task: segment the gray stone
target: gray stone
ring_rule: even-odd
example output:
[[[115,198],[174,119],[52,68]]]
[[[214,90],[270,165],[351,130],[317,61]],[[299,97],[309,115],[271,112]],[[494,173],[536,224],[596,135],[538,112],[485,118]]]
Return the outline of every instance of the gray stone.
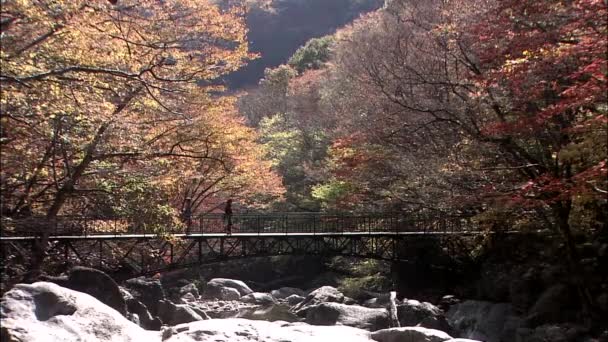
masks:
[[[304,297],[294,294],[295,295],[291,295],[286,298],[285,299],[290,306],[294,306],[300,303],[304,300]]]
[[[420,327],[403,327],[399,328],[393,328],[380,330],[372,333],[371,336],[373,340],[380,342],[443,342],[452,339],[448,334],[442,331]]]
[[[185,304],[174,304],[168,300],[164,300],[159,303],[158,315],[164,324],[171,325],[175,325],[183,323],[187,323],[201,320],[206,319],[200,315],[190,307]]]
[[[447,321],[461,337],[473,339],[477,339],[488,342],[511,341],[515,340],[515,330],[519,325],[520,318],[515,313],[511,305],[507,303],[493,303],[489,302],[468,300],[452,306],[446,314]]]
[[[193,297],[197,298],[200,296],[199,293],[198,289],[195,284],[193,284],[191,283],[180,288],[179,291],[179,295],[183,297],[184,295],[189,293],[193,295]]]
[[[228,287],[210,286],[212,287],[207,287],[202,297],[206,299],[214,299],[231,301],[232,300],[240,300],[241,296],[238,290],[234,288]]]
[[[297,295],[302,297],[306,296],[306,292],[303,290],[298,288],[288,287],[283,287],[276,290],[272,290],[271,293],[272,296],[277,299],[285,299],[292,295]]]
[[[240,296],[244,296],[253,292],[243,281],[223,278],[215,278],[210,280],[207,284],[206,293],[208,289],[209,291],[209,287],[214,288],[220,288],[222,287],[227,288],[231,288],[235,289],[239,292]]]
[[[305,317],[307,309],[311,306],[317,305],[323,303],[333,302],[338,303],[343,303],[345,298],[345,297],[340,291],[333,287],[329,286],[323,286],[313,291],[306,296],[305,299],[294,307],[294,311],[301,317]]]
[[[340,303],[322,303],[308,308],[305,322],[314,325],[343,325],[355,327],[371,331],[387,328],[391,325],[388,311],[385,309],[376,309],[368,308],[356,305],[348,305]]]
[[[125,316],[127,312],[126,308],[126,304],[117,284],[112,278],[105,273],[99,270],[91,268],[78,266],[70,269],[67,276],[61,277],[41,277],[43,280],[55,283],[63,287],[88,294],[96,298],[108,306],[113,308]]]
[[[254,320],[275,321],[295,322],[300,321],[300,318],[290,311],[288,306],[282,305],[270,305],[272,306],[263,307],[241,308],[237,316],[235,317]]]
[[[32,284],[19,284],[5,294],[0,302],[0,319],[2,323],[2,341],[36,341],[53,342],[76,341],[97,341],[101,342],[110,341],[159,341],[159,332],[146,331],[132,322],[115,310],[88,294],[65,288],[53,283],[45,282],[39,282]]]
[[[126,302],[128,312],[132,315],[138,317],[138,325],[147,330],[160,330],[162,323],[158,317],[153,317],[145,305],[136,299],[124,288],[120,288],[121,293]]]
[[[427,302],[420,302],[416,300],[406,299],[402,303],[397,305],[397,315],[401,326],[416,326],[424,320],[430,317],[442,317],[443,313],[442,310]]]
[[[259,305],[270,305],[278,303],[272,295],[267,293],[254,292],[247,295],[241,297],[241,301],[247,303],[249,303]]]
[[[567,286],[560,284],[556,284],[545,291],[538,299],[530,309],[526,317],[526,325],[532,328],[543,324],[552,323],[559,323],[565,319],[564,313],[570,301],[570,292]]]
[[[158,303],[166,298],[164,290],[159,279],[143,277],[128,279],[124,284],[127,289],[134,297],[145,305],[153,316],[156,316],[158,312]]]
[[[190,302],[196,301],[197,299],[192,293],[188,292],[181,296],[182,297],[178,300],[183,304],[186,304]]]
[[[366,331],[350,327],[340,326],[311,326],[306,324],[296,323],[255,321],[236,318],[230,319],[217,319],[194,322],[180,325],[168,329],[163,332],[163,342],[265,342],[334,342],[338,341],[353,342],[373,342]]]

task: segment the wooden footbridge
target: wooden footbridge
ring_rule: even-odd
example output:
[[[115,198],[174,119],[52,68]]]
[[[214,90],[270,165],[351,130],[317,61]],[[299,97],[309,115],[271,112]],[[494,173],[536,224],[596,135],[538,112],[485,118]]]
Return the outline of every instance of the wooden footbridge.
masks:
[[[70,267],[77,264],[95,267],[111,272],[127,269],[131,274],[146,274],[235,258],[283,255],[338,255],[390,260],[407,260],[431,253],[452,256],[469,252],[471,239],[486,232],[477,228],[465,217],[437,217],[411,216],[400,214],[357,214],[341,215],[318,213],[233,214],[230,227],[227,219],[217,214],[199,216],[186,224],[178,224],[163,230],[125,219],[73,217],[61,217],[51,222],[40,218],[17,220],[4,220],[0,243],[2,251],[3,263],[25,259],[38,241],[42,231],[50,232],[47,260]]]

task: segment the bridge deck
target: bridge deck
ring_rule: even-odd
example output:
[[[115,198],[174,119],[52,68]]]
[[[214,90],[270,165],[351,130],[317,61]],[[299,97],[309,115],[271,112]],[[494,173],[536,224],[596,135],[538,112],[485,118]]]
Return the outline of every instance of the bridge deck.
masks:
[[[473,230],[466,230],[462,231],[430,231],[426,232],[418,231],[380,231],[364,232],[360,231],[350,232],[307,232],[269,233],[235,233],[231,234],[223,233],[205,233],[183,234],[185,233],[171,234],[174,237],[189,239],[208,238],[270,237],[300,237],[323,236],[372,236],[423,236],[427,235],[440,236],[461,235],[465,236],[487,234],[487,231]],[[132,239],[140,239],[155,238],[159,236],[155,234],[97,234],[93,235],[53,235],[48,238],[52,240],[99,240]],[[40,238],[35,236],[1,236],[0,241],[19,241],[34,240]],[[506,231],[500,233],[512,234],[518,231]]]

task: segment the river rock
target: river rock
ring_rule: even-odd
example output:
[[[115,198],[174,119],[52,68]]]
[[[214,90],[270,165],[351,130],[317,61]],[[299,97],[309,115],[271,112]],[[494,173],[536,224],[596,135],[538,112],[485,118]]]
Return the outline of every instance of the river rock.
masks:
[[[416,300],[409,299],[405,299],[402,303],[397,305],[397,313],[399,321],[401,326],[416,326],[425,319],[429,317],[435,317],[442,316],[443,313],[442,310],[431,304],[427,302],[420,302]]]
[[[289,297],[290,296],[295,295],[303,297],[306,296],[306,292],[303,290],[298,288],[290,287],[283,287],[276,290],[272,290],[271,293],[272,296],[277,299],[285,299]]]
[[[253,292],[243,281],[223,278],[214,278],[209,281],[206,288],[205,292],[211,291],[215,288],[232,288],[238,291],[240,296],[244,296],[249,294]]]
[[[136,299],[124,288],[120,287],[120,290],[127,305],[127,311],[133,315],[133,316],[137,316],[138,325],[147,330],[160,330],[162,323],[158,317],[153,317],[145,305]]]
[[[112,278],[102,271],[92,268],[76,266],[70,269],[67,276],[59,277],[42,277],[43,280],[55,283],[63,287],[88,294],[96,298],[103,303],[116,310],[123,315],[127,314],[126,304],[118,285]]]
[[[241,301],[247,303],[249,303],[259,305],[269,305],[276,304],[277,302],[270,293],[266,293],[254,292],[249,294],[242,297],[241,296]]]
[[[210,318],[205,314],[201,315],[188,305],[184,304],[174,304],[168,300],[164,300],[159,303],[158,315],[164,324],[170,325],[174,325],[207,319]]]
[[[480,340],[488,342],[511,341],[515,341],[515,332],[522,320],[516,315],[512,306],[507,303],[495,303],[480,301],[467,300],[455,305],[451,306],[449,311],[445,314],[449,324],[461,337]]]
[[[342,325],[355,327],[371,331],[387,328],[391,325],[388,311],[385,309],[378,309],[368,308],[356,305],[348,305],[340,303],[336,303],[328,302],[309,307],[307,311],[305,322],[314,325]]]
[[[134,297],[145,305],[153,316],[156,316],[158,312],[158,304],[167,297],[159,279],[143,277],[128,279],[124,285],[127,289]]]
[[[556,284],[548,289],[541,295],[530,309],[526,318],[526,325],[532,328],[543,324],[554,323],[559,323],[565,319],[571,302],[571,294],[567,286],[562,284]]]
[[[297,322],[301,320],[298,316],[291,312],[287,306],[283,305],[273,305],[269,306],[263,307],[258,307],[240,308],[237,316],[235,317],[255,320],[274,321]]]
[[[5,294],[0,302],[0,318],[2,322],[2,341],[62,342],[67,341],[96,341],[100,342],[109,341],[159,341],[159,333],[145,330],[130,321],[117,311],[88,294],[65,288],[51,282],[39,282],[32,284],[19,284]]]
[[[212,287],[207,287],[202,297],[205,299],[213,299],[229,301],[236,300],[240,300],[241,296],[238,290],[234,288],[228,287],[210,286]]]
[[[350,327],[340,326],[311,326],[306,324],[296,323],[256,321],[234,318],[232,319],[215,319],[195,322],[179,325],[165,330],[163,334],[163,342],[265,342],[334,342],[338,341],[359,342],[372,342],[367,331]]]
[[[285,299],[287,303],[291,306],[294,306],[302,302],[305,298],[301,296],[294,294],[292,295],[291,295],[286,298]]]
[[[380,330],[372,333],[371,335],[372,339],[378,342],[443,342],[453,339],[448,334],[442,331],[420,327],[403,327],[399,328],[393,328]]]
[[[340,291],[333,287],[329,286],[323,286],[313,291],[307,295],[303,301],[294,307],[294,311],[301,317],[305,317],[307,311],[309,307],[323,303],[333,302],[340,303],[344,302],[345,297]]]
[[[179,293],[180,297],[182,297],[187,294],[189,293],[193,295],[195,297],[193,298],[198,298],[200,296],[199,291],[195,284],[191,283],[189,284],[184,286],[179,289]]]

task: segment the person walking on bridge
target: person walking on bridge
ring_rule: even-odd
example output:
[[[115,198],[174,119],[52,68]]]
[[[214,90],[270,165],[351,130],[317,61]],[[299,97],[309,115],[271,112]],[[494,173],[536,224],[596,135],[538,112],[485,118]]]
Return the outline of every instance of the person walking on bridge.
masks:
[[[227,235],[231,235],[232,229],[232,213],[233,215],[232,208],[232,199],[228,199],[226,203],[226,206],[224,212],[224,219],[227,223],[226,230]]]

